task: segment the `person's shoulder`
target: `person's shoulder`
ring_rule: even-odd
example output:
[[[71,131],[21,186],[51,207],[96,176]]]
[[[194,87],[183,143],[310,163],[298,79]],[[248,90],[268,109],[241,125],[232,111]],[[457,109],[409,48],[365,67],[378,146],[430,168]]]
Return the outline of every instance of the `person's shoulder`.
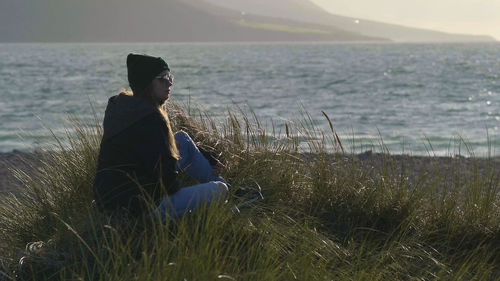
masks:
[[[119,92],[121,93],[112,96],[108,98],[108,103],[112,103],[116,101],[118,99],[133,99],[133,96],[127,92]]]

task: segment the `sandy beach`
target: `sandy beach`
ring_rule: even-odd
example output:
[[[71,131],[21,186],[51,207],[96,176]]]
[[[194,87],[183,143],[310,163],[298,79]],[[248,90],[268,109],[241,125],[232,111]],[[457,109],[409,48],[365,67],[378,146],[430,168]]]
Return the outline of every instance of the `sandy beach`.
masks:
[[[375,176],[381,173],[383,168],[390,169],[390,174],[395,175],[400,175],[403,171],[411,187],[422,184],[434,174],[438,173],[449,176],[451,180],[465,179],[473,174],[477,171],[479,175],[495,179],[499,178],[500,173],[496,173],[496,167],[500,167],[500,157],[488,158],[469,158],[460,156],[452,157],[434,157],[402,155],[390,155],[365,151],[366,152],[354,155],[329,155],[329,162],[336,163],[341,167],[349,164],[353,161],[360,166],[368,173]],[[26,152],[15,150],[14,151],[5,153],[0,153],[0,193],[11,192],[15,192],[19,183],[15,176],[14,170],[19,170],[27,172],[41,165],[41,154],[37,152]],[[305,161],[315,161],[318,156],[316,154],[306,153],[302,155]]]
[[[421,188],[429,186],[437,186],[439,190],[448,190],[458,185],[462,186],[468,182],[473,181],[476,176],[487,179],[493,184],[498,184],[500,181],[500,173],[497,172],[500,165],[500,157],[484,158],[475,158],[459,156],[452,157],[397,155],[391,155],[379,153],[374,153],[370,150],[353,156],[336,157],[330,154],[330,162],[336,162],[341,170],[343,166],[346,171],[350,171],[350,165],[354,162],[360,169],[366,175],[376,180],[380,180],[381,176],[385,175],[401,183],[407,182],[409,188]],[[314,160],[317,156],[313,154],[306,154],[306,159]]]

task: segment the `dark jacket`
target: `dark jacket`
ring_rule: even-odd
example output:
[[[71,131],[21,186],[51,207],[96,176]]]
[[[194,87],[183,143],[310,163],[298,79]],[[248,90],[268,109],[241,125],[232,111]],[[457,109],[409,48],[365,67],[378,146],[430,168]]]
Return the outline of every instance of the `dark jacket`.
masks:
[[[97,204],[102,210],[113,211],[124,207],[133,215],[143,214],[147,209],[146,202],[154,202],[157,206],[166,194],[173,194],[179,190],[179,186],[176,180],[176,160],[171,154],[169,150],[168,128],[160,112],[150,103],[142,98],[131,96],[122,93],[109,99],[105,114],[103,125],[104,132],[100,148],[97,171],[93,189]]]

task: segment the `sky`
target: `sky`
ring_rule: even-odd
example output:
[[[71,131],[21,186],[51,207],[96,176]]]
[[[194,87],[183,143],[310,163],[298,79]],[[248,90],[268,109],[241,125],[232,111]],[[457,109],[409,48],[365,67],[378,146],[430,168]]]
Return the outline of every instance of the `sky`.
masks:
[[[383,22],[430,29],[454,33],[462,33],[493,36],[496,40],[500,40],[500,0],[310,0],[333,14],[380,21]]]

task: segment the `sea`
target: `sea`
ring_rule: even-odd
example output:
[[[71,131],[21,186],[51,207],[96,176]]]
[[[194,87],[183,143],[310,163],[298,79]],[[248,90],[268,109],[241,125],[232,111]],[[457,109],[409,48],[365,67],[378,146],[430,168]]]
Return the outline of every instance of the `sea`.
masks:
[[[448,44],[262,43],[58,43],[0,44],[0,153],[18,150],[31,151],[53,141],[53,135],[62,136],[71,131],[70,117],[74,116],[93,125],[96,117],[101,123],[108,98],[128,87],[126,57],[130,53],[142,53],[162,57],[167,61],[175,78],[172,94],[174,100],[184,106],[198,109],[222,123],[230,112],[253,111],[262,125],[275,133],[277,142],[285,132],[285,124],[308,124],[316,129],[318,140],[332,135],[326,114],[343,144],[344,152],[359,153],[367,150],[414,155],[451,156],[455,155],[484,157],[500,155],[500,43],[474,44]],[[297,131],[302,142],[301,149],[308,150],[308,135]],[[328,142],[329,149],[335,149],[333,142]]]

